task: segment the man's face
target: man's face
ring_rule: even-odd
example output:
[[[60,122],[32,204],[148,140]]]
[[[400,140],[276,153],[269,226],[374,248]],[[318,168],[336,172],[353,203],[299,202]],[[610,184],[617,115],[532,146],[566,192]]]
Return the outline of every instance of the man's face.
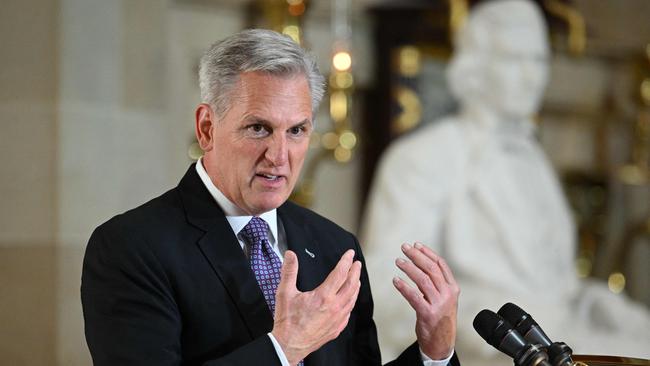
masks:
[[[306,77],[302,74],[287,76],[275,76],[259,72],[248,72],[240,75],[240,79],[231,92],[229,107],[219,121],[208,105],[201,104],[197,110],[197,134],[204,153],[203,161],[206,171],[215,185],[225,196],[248,214],[257,215],[278,207],[287,200],[295,185],[302,167],[308,147],[312,127],[311,95]]]

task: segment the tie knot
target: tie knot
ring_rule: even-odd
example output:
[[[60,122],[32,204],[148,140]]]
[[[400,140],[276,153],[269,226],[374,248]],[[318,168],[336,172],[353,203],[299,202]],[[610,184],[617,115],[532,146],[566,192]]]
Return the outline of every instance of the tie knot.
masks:
[[[263,240],[268,240],[268,224],[262,219],[258,217],[253,217],[244,228],[240,232],[245,240],[251,245],[258,243]]]

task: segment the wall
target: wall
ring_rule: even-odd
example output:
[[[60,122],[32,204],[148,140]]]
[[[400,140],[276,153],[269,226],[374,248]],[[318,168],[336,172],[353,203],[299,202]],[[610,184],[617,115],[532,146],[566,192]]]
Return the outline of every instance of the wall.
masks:
[[[55,355],[56,301],[56,195],[57,184],[55,164],[57,149],[57,120],[56,116],[58,51],[57,36],[58,28],[57,1],[37,0],[30,1],[10,0],[4,2],[0,16],[0,47],[3,51],[0,57],[0,165],[0,196],[2,200],[0,214],[0,325],[0,353],[3,364],[20,365],[50,364]]]

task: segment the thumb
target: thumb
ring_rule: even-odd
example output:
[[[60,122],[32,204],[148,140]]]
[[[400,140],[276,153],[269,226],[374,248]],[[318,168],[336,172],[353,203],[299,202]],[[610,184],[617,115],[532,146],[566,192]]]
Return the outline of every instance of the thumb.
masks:
[[[278,286],[278,290],[290,290],[297,291],[296,285],[298,269],[298,260],[296,255],[292,250],[288,250],[285,252],[283,264],[281,270],[281,277],[280,282]]]

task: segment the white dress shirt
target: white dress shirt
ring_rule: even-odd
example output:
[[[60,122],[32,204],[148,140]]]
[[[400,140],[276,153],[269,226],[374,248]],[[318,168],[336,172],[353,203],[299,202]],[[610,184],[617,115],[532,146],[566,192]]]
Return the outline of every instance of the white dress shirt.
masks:
[[[196,162],[196,170],[201,180],[217,203],[225,213],[226,219],[230,225],[247,257],[249,257],[248,248],[240,233],[242,229],[246,226],[253,216],[247,214],[227,198],[214,184],[211,180],[202,164],[202,157]],[[277,217],[277,210],[274,209],[258,215],[268,224],[269,231],[268,236],[269,243],[281,262],[283,262],[283,256],[288,247],[284,228],[281,221]],[[280,345],[270,331],[268,335],[283,366],[290,366],[289,362]],[[428,357],[420,350],[424,366],[442,366],[447,365],[451,358],[454,352],[447,358],[443,360],[432,360]]]

